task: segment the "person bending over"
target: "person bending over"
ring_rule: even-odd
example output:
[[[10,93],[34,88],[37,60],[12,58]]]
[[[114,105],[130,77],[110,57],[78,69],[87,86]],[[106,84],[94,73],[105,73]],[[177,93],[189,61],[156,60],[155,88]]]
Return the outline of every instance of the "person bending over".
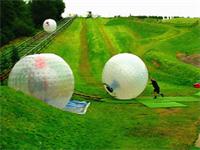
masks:
[[[154,92],[153,90],[154,95],[154,99],[158,98],[157,97],[157,95],[162,95],[160,96],[164,97],[164,94],[160,93],[160,87],[158,85],[157,81],[155,79],[151,78],[151,83],[154,88]]]

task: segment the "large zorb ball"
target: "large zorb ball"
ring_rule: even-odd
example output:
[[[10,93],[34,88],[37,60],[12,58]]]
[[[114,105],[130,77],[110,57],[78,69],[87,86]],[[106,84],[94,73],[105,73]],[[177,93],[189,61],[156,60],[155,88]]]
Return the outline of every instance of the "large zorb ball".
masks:
[[[43,23],[43,28],[46,32],[50,33],[56,30],[57,25],[55,20],[51,19],[46,19]]]
[[[126,53],[122,53],[114,56],[108,60],[104,67],[102,75],[102,81],[107,92],[112,96],[118,99],[130,99],[135,98],[140,94],[142,93],[145,88],[147,84],[148,78],[148,71],[144,63],[138,56],[131,54]]]
[[[25,93],[33,96],[46,102],[51,105],[62,109],[67,104],[73,93],[74,87],[74,77],[72,71],[67,63],[60,57],[54,54],[36,54],[34,55],[30,55],[23,58],[15,64],[9,76],[8,82],[8,86],[9,86],[17,90],[23,91]]]

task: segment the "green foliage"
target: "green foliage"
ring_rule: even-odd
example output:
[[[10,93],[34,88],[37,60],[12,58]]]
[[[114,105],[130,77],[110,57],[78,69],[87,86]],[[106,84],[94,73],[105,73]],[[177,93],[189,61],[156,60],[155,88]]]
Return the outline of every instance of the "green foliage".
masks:
[[[65,11],[64,10],[65,6],[63,1],[61,0],[32,0],[30,3],[30,4],[32,15],[33,20],[36,26],[41,26],[45,19],[50,19],[48,18],[55,19],[57,21],[61,19],[61,13]]]
[[[28,36],[33,35],[34,31],[34,28],[33,27],[26,24],[23,20],[17,19],[15,21],[15,27],[13,31],[15,34],[16,35],[20,36],[18,37],[23,36]]]
[[[1,1],[1,19],[0,17],[1,22],[1,26],[0,31],[1,29],[1,34],[0,41],[1,39],[0,46],[1,46],[7,43],[11,40],[18,37],[23,36],[28,36],[33,35],[34,31],[33,24],[31,17],[29,6],[22,0],[12,1],[8,0],[5,0]]]
[[[26,4],[23,0],[14,0],[16,1],[8,0],[5,0],[1,1],[1,13],[0,17],[1,23],[1,29],[0,27],[1,32],[0,41],[1,39],[0,46],[1,46],[16,38],[24,36],[32,36],[35,32],[35,26],[39,28],[41,28],[41,26],[44,20],[50,18],[57,20],[57,21],[61,19],[61,14],[64,10],[65,6],[63,1],[61,0],[33,0],[28,2],[30,3]]]
[[[0,60],[0,65],[1,63],[0,67],[0,71],[2,74],[2,70],[6,69],[10,66],[10,62],[11,63],[9,58],[5,55],[6,56],[2,55],[4,56],[1,55]]]
[[[20,59],[17,48],[14,46],[12,46],[12,53],[11,57],[12,63],[13,65]]]

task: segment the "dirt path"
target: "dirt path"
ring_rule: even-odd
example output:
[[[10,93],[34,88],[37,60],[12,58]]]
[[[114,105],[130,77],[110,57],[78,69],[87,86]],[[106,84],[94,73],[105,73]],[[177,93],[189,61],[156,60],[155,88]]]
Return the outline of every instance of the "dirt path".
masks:
[[[200,133],[198,137],[198,138],[195,144],[195,146],[200,148]]]
[[[118,53],[115,47],[114,45],[113,47],[113,44],[111,40],[108,36],[105,30],[104,29],[104,28],[101,22],[98,20],[97,24],[95,25],[97,25],[102,36],[106,45],[106,47],[107,47],[110,54],[112,56]]]
[[[144,45],[139,42],[141,40],[141,36],[136,32],[131,29],[130,27],[126,26],[127,34],[132,37],[133,40],[137,42],[134,43],[136,43],[133,48],[134,51],[133,51],[136,55],[141,56],[146,52],[145,49]]]
[[[87,25],[85,20],[83,20],[82,23],[82,29],[80,33],[80,39],[81,45],[80,43],[81,50],[81,54],[79,62],[79,67],[80,73],[82,77],[85,81],[87,84],[94,85],[98,85],[98,84],[95,79],[92,75],[91,73],[91,69],[89,59],[89,53],[87,37]]]
[[[197,54],[187,55],[184,53],[177,53],[176,56],[178,59],[186,63],[191,64],[195,66],[200,68],[200,54]]]

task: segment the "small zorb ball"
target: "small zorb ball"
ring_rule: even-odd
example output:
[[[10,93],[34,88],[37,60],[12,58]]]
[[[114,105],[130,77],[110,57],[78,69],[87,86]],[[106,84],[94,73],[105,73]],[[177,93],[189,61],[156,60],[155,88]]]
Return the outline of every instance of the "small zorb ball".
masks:
[[[106,63],[103,70],[102,77],[102,81],[107,92],[112,96],[118,99],[130,99],[135,98],[142,93],[146,86],[148,81],[148,71],[143,61],[137,56],[132,54],[126,53],[121,53],[110,58]]]
[[[43,27],[46,32],[50,33],[56,30],[57,25],[55,20],[51,19],[46,19],[43,23]]]
[[[71,69],[67,63],[60,57],[54,54],[50,54],[46,53],[48,54],[41,54],[29,55],[23,58],[16,63],[11,72],[9,76],[8,82],[8,86],[21,91],[27,94],[35,97],[42,100],[51,105],[55,107],[63,109],[66,104],[67,104],[71,97],[73,93],[74,87],[74,77]]]

